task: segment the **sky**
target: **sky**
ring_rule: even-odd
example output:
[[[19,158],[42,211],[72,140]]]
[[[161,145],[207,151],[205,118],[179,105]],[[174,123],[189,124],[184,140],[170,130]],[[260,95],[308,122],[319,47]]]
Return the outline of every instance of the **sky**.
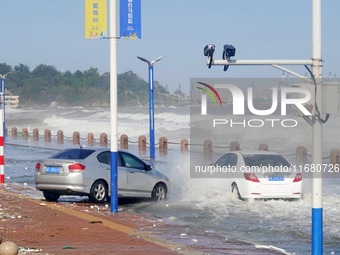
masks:
[[[152,0],[142,0],[142,40],[118,39],[118,74],[131,70],[144,80],[148,80],[148,65],[136,58],[140,56],[151,60],[164,55],[162,60],[156,63],[154,69],[154,79],[172,92],[180,86],[184,93],[189,93],[190,78],[267,77],[281,78],[282,71],[266,66],[231,66],[225,73],[222,66],[213,66],[208,69],[203,51],[205,45],[211,43],[216,45],[214,59],[222,59],[223,44],[232,44],[236,49],[236,59],[312,59],[312,0]],[[100,74],[110,71],[109,50],[109,40],[93,39],[84,39],[84,0],[0,0],[0,63],[5,63],[13,67],[19,64],[29,65],[31,72],[38,64],[53,65],[60,71],[83,71],[91,67],[97,68]],[[322,57],[324,61],[323,76],[327,78],[329,74],[340,76],[340,28],[340,0],[322,0]],[[307,71],[302,67],[288,67],[294,71],[304,75]]]

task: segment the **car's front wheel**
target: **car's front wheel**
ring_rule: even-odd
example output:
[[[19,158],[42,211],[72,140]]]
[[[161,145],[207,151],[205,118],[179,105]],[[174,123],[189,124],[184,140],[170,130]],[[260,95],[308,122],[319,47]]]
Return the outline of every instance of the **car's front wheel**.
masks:
[[[90,200],[97,203],[104,203],[108,195],[108,189],[106,184],[104,181],[98,180],[93,184],[90,193],[90,197],[89,195]]]
[[[55,202],[59,199],[60,195],[60,194],[50,191],[43,191],[43,194],[46,200],[51,202]]]
[[[156,201],[162,201],[166,199],[167,195],[167,188],[165,184],[160,183],[158,184],[154,187],[154,188],[152,192],[152,199]]]

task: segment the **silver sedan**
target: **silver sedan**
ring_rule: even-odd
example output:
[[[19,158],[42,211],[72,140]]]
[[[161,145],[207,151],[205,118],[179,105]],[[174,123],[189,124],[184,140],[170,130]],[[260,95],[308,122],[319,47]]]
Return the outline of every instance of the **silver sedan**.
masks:
[[[110,160],[111,152],[106,148],[73,148],[61,151],[37,163],[35,169],[35,181],[36,189],[42,191],[45,198],[49,201],[57,201],[61,195],[73,195],[88,196],[91,201],[99,203],[104,202],[110,195]],[[152,198],[158,201],[166,199],[170,187],[169,179],[161,173],[153,169],[141,159],[130,153],[123,151],[118,151],[118,197],[135,197]]]

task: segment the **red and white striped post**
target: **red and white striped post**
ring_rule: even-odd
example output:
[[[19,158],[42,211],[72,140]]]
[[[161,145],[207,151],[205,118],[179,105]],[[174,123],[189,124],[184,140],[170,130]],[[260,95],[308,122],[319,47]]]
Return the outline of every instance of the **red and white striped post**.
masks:
[[[0,184],[4,184],[5,183],[4,166],[4,127],[1,123],[0,126]],[[5,108],[1,108],[0,111],[0,120],[4,119],[3,118],[3,109]]]

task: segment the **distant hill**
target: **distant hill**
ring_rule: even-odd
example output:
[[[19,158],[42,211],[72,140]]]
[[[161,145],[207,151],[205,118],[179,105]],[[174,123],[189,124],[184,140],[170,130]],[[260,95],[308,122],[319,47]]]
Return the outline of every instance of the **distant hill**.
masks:
[[[19,64],[13,68],[3,62],[0,66],[0,74],[5,74],[11,72],[6,78],[6,89],[10,90],[13,94],[20,96],[20,107],[46,106],[50,105],[73,106],[104,107],[109,106],[110,94],[109,90],[110,86],[110,73],[99,74],[97,68],[89,68],[83,72],[78,70],[72,74],[70,71],[60,72],[53,66],[41,64],[31,71],[27,65]],[[137,105],[143,106],[148,104],[148,83],[131,71],[129,71],[118,75],[118,106]],[[179,99],[169,94],[165,87],[155,81],[155,104],[172,105],[179,103]]]

